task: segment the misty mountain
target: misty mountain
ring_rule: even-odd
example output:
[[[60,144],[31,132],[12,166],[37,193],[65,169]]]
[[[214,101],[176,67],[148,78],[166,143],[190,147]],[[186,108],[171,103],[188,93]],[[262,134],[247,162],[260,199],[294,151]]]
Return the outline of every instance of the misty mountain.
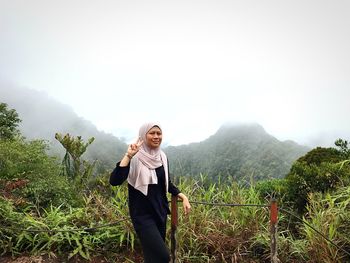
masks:
[[[287,174],[294,160],[310,150],[291,141],[282,142],[268,134],[259,124],[243,125],[232,125],[228,124],[222,126],[214,135],[201,142],[178,146],[169,146],[163,149],[169,156],[171,174],[178,175],[196,176],[201,173],[206,174],[215,180],[220,175],[224,177],[232,177],[238,180],[253,178],[257,180],[269,178],[280,178]],[[64,149],[54,137],[56,132],[64,134],[68,133],[74,136],[81,136],[86,141],[93,136],[96,140],[90,145],[83,157],[92,160],[99,160],[99,171],[112,169],[125,152],[127,146],[125,142],[111,134],[100,131],[90,122],[78,116],[71,107],[54,100],[45,93],[30,89],[22,88],[9,84],[0,83],[0,101],[6,103],[17,111],[21,119],[20,130],[27,139],[44,139],[49,141],[51,148],[50,153],[63,157]]]
[[[57,155],[63,157],[65,150],[55,138],[55,132],[64,134],[68,133],[73,136],[82,136],[83,141],[87,141],[91,137],[95,138],[94,142],[89,146],[83,157],[90,160],[99,160],[98,164],[99,169],[109,169],[115,166],[116,161],[120,159],[128,146],[121,139],[114,136],[98,130],[95,125],[77,115],[70,106],[61,103],[49,97],[46,93],[26,88],[22,88],[12,84],[6,83],[0,83],[0,101],[8,104],[9,108],[15,109],[22,121],[19,126],[21,133],[28,139],[43,139],[48,141],[50,145],[50,154]]]
[[[270,135],[258,124],[251,124],[237,125],[225,124],[213,135],[202,142],[174,147],[170,146],[165,149],[169,159],[171,172],[175,175],[183,175],[194,176],[202,173],[215,180],[220,176],[222,178],[232,177],[236,180],[250,181],[252,179],[257,180],[273,178],[283,178],[288,172],[293,162],[311,149],[300,145],[292,141],[280,141]]]

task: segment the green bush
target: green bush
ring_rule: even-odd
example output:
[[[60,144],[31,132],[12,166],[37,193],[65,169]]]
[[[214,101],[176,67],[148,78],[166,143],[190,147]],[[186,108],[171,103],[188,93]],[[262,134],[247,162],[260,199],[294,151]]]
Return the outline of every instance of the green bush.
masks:
[[[21,121],[15,109],[8,109],[8,105],[5,103],[0,102],[0,140],[10,140],[14,138],[19,135],[18,125]]]
[[[340,147],[339,145],[342,140],[337,140],[336,145],[342,149],[317,147],[295,161],[285,179],[286,180],[285,195],[285,201],[292,205],[300,214],[304,213],[308,202],[308,196],[312,193],[324,193],[328,191],[333,191],[342,186],[349,184],[350,172],[349,165],[344,165],[344,152],[347,148],[346,140]]]
[[[328,148],[318,147],[314,149],[313,149],[303,156],[298,159],[297,162],[300,162],[305,163],[309,165],[314,164],[318,165],[322,163],[323,162],[328,162],[335,163],[339,162],[343,160],[342,155],[342,153],[338,150],[334,148]],[[293,171],[293,166],[292,168],[292,173]]]
[[[290,172],[286,178],[288,187],[286,194],[287,196],[287,201],[293,203],[296,209],[301,213],[305,211],[305,208],[308,203],[308,194],[313,193],[319,192],[324,193],[328,191],[334,191],[339,187],[344,185],[348,181],[349,173],[350,172],[348,167],[340,168],[340,164],[338,163],[323,162],[317,165],[313,163],[309,165],[304,162],[296,162],[293,166]]]
[[[0,140],[0,166],[1,164],[0,177],[3,185],[14,185],[9,189],[7,189],[8,193],[12,195],[25,198],[29,202],[45,208],[50,204],[59,205],[64,202],[72,203],[73,204],[80,200],[79,193],[76,193],[65,177],[60,176],[60,165],[57,159],[49,156],[46,154],[47,146],[46,142],[41,140],[25,141],[22,137],[14,140]],[[16,182],[20,180],[26,183],[16,188]]]
[[[257,182],[256,187],[256,191],[259,192],[260,197],[269,200],[270,198],[274,198],[282,201],[287,191],[288,185],[286,179],[272,179],[270,180],[265,180]]]

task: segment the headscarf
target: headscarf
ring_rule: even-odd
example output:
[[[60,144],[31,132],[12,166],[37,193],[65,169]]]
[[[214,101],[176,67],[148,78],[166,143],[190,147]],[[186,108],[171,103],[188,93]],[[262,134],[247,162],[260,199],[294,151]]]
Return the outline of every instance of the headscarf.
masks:
[[[139,137],[143,140],[143,144],[141,145],[139,150],[131,160],[130,163],[130,168],[128,178],[128,183],[138,190],[142,192],[146,197],[148,192],[148,184],[157,184],[158,180],[156,174],[155,169],[163,165],[164,167],[165,173],[166,193],[168,190],[168,167],[167,158],[164,152],[160,148],[160,146],[156,148],[150,148],[146,143],[146,135],[149,130],[155,126],[162,128],[156,123],[145,123],[140,127],[139,132]]]

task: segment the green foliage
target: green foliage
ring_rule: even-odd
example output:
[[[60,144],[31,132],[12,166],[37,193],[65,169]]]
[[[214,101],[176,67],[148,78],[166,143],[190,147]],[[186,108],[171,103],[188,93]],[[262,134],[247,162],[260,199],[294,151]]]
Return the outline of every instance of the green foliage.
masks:
[[[24,214],[20,212],[17,212],[12,203],[8,201],[7,202],[4,198],[0,197],[0,256],[8,252],[14,252],[13,250],[14,244],[13,240],[16,236],[18,232],[17,230],[12,228],[13,226],[17,226],[24,216]]]
[[[350,244],[348,238],[350,234],[350,216],[349,212],[350,204],[349,196],[350,192],[350,187],[339,188],[334,194],[327,194],[323,195],[319,194],[310,194],[309,203],[307,207],[307,215],[304,219],[304,223],[301,229],[304,233],[307,241],[307,247],[309,255],[317,262],[349,262],[350,256],[345,254],[344,251],[349,251]],[[337,246],[331,244],[319,234],[309,227],[309,225],[313,226],[316,229],[324,236],[335,243]]]
[[[269,180],[266,180],[260,181],[256,183],[256,191],[260,192],[260,197],[269,200],[270,198],[274,198],[279,200],[283,200],[285,195],[288,190],[288,183],[286,179],[273,179]]]
[[[188,216],[183,216],[181,202],[179,208],[179,224],[177,233],[179,262],[186,262],[269,262],[269,211],[267,207],[234,207],[214,206],[209,203],[232,204],[250,204],[267,205],[271,197],[277,197],[280,206],[287,207],[289,203],[307,212],[303,223],[298,224],[288,221],[283,212],[279,213],[279,257],[282,262],[316,262],[312,260],[330,262],[339,262],[348,260],[343,251],[326,242],[306,226],[305,222],[312,224],[329,238],[348,251],[350,247],[350,232],[349,193],[350,168],[348,159],[344,159],[347,146],[345,142],[339,144],[340,150],[317,148],[297,160],[285,179],[263,181],[247,186],[237,182],[237,174],[245,174],[247,181],[261,177],[254,173],[259,166],[268,167],[263,173],[267,175],[271,167],[278,167],[274,149],[269,147],[267,142],[260,141],[261,137],[249,135],[250,140],[258,141],[259,158],[242,164],[234,158],[233,165],[228,157],[235,150],[242,155],[251,156],[253,147],[249,146],[245,149],[237,147],[247,138],[242,135],[227,148],[207,146],[200,148],[208,160],[215,154],[222,153],[221,159],[206,163],[206,169],[212,166],[216,169],[206,176],[199,174],[197,178],[179,177],[175,181],[180,189],[189,197],[190,201],[200,201],[208,204],[192,203],[192,213]],[[5,198],[0,197],[0,254],[10,253],[14,255],[22,253],[66,255],[70,258],[79,257],[89,260],[93,255],[117,253],[122,255],[126,251],[140,251],[139,243],[128,216],[127,185],[110,187],[108,181],[108,172],[92,178],[92,166],[81,159],[87,148],[92,143],[93,138],[86,143],[79,137],[63,136],[57,133],[56,137],[67,150],[65,173],[70,176],[60,176],[61,167],[57,159],[50,157],[46,154],[47,142],[37,140],[28,142],[21,138],[15,137],[10,140],[0,140],[0,179],[1,193]],[[183,171],[195,172],[203,163],[202,154],[192,154],[198,164],[193,164],[190,157],[185,164],[189,167],[182,166]],[[82,179],[90,191],[80,191],[76,178]],[[229,164],[227,171],[219,169]],[[18,205],[23,198],[26,205]],[[227,137],[220,145],[227,144]],[[169,223],[167,239],[169,242]],[[295,228],[287,229],[292,224]]]
[[[0,140],[8,139],[12,139],[18,135],[19,135],[18,125],[21,121],[15,109],[8,109],[8,105],[5,103],[0,103]]]
[[[13,187],[8,189],[8,194],[19,197],[25,198],[27,202],[38,205],[36,207],[45,207],[52,203],[58,205],[64,202],[76,202],[76,195],[75,191],[65,178],[59,176],[60,167],[57,159],[51,157],[46,154],[47,145],[45,141],[36,140],[27,142],[22,138],[18,138],[11,140],[0,140],[0,162],[1,166],[0,173],[0,183],[4,188],[6,184]],[[27,182],[19,187],[15,186],[18,181]]]
[[[318,192],[323,193],[329,191],[333,191],[340,187],[349,183],[350,175],[350,171],[349,166],[345,166],[342,164],[344,160],[341,152],[333,148],[327,148],[317,147],[298,159],[293,165],[289,173],[286,177],[287,186],[285,195],[287,201],[295,207],[300,214],[304,213],[307,203],[308,205],[308,198],[309,194]]]
[[[191,176],[196,176],[199,174],[204,173],[208,175],[211,181],[216,182],[220,175],[222,182],[226,179],[233,179],[242,183],[249,184],[252,179],[254,181],[277,178],[283,178],[288,172],[293,162],[299,157],[305,153],[308,149],[290,141],[282,142],[267,134],[261,126],[255,125],[249,125],[245,126],[228,126],[221,127],[217,133],[206,140],[199,143],[195,143],[174,147],[168,147],[164,149],[166,152],[171,163],[170,170],[174,175]]]
[[[339,150],[341,154],[344,159],[349,159],[350,157],[350,153],[349,144],[347,140],[339,139],[335,141],[335,145],[341,149]]]
[[[280,230],[278,238],[278,258],[283,262],[308,262],[313,263],[313,261],[309,261],[309,257],[308,252],[306,248],[308,244],[306,240],[302,239],[295,239],[288,230]],[[267,231],[257,233],[252,239],[252,242],[250,248],[255,253],[255,257],[258,261],[256,262],[270,262],[269,257],[270,248],[271,244],[270,233]]]
[[[87,143],[84,143],[81,136],[74,137],[67,134],[64,136],[56,132],[55,137],[62,145],[65,148],[66,152],[65,156],[63,160],[64,169],[62,170],[63,174],[67,176],[70,180],[74,181],[76,188],[77,186],[80,190],[92,174],[93,169],[94,165],[87,161],[80,158],[85,152],[88,146],[94,141],[93,137],[89,139]]]
[[[297,160],[297,162],[302,163],[306,163],[307,165],[316,164],[314,165],[319,165],[323,162],[328,162],[335,163],[339,162],[344,159],[343,158],[341,152],[334,148],[330,148],[316,147],[317,148],[313,149]],[[294,168],[292,166],[292,173]]]
[[[308,195],[311,193],[320,192],[322,193],[335,190],[337,187],[341,186],[343,182],[342,178],[348,177],[349,173],[349,169],[339,169],[340,165],[338,164],[324,162],[319,165],[312,164],[308,165],[304,163],[296,162],[291,170],[292,171],[286,178],[288,185],[287,200],[294,204],[298,211],[301,213],[303,212],[308,202]]]
[[[88,195],[84,195],[84,202],[78,207],[49,206],[39,214],[34,212],[30,207],[20,213],[16,211],[13,203],[0,198],[0,235],[1,253],[8,253],[17,254],[21,253],[42,254],[48,253],[88,259],[99,254],[110,255],[115,252],[120,256],[135,249],[134,254],[140,253],[140,245],[131,224],[130,220],[118,221],[128,218],[127,195],[127,184],[116,187],[111,187],[111,195],[104,197],[97,191],[93,191]],[[248,188],[239,185],[233,182],[227,183],[208,184],[207,177],[203,176],[198,180],[181,177],[176,180],[179,188],[188,195],[192,204],[192,213],[188,216],[184,216],[181,203],[179,203],[179,224],[177,230],[178,257],[180,262],[245,262],[269,262],[270,245],[269,226],[269,208],[251,207],[217,207],[209,203],[260,204],[268,204],[267,200],[262,200],[260,190],[252,186]],[[279,215],[279,234],[278,238],[279,258],[282,262],[347,262],[344,252],[328,243],[305,225],[300,224],[298,237],[288,229],[288,219],[281,211]],[[315,196],[311,197],[307,215],[304,220],[313,225],[337,244],[345,249],[350,248],[350,241],[348,237],[350,233],[349,187],[339,189],[333,196]],[[105,226],[91,231],[85,230],[96,225]],[[168,224],[167,234],[167,242],[169,242],[170,224]],[[207,202],[209,204],[198,204],[193,201]],[[334,261],[327,261],[330,257]]]
[[[54,207],[52,206],[45,210],[39,215],[31,213],[16,213],[12,203],[0,198],[0,237],[1,243],[0,254],[9,253],[16,254],[24,252],[37,253],[45,254],[43,253],[68,254],[68,258],[78,255],[83,258],[89,260],[91,253],[96,253],[103,248],[112,251],[116,251],[123,247],[132,247],[135,240],[132,230],[131,223],[127,221],[122,221],[118,224],[108,226],[108,223],[119,220],[116,211],[110,206],[107,207],[106,200],[97,199],[93,196],[90,196],[85,199],[87,204],[80,208],[72,208],[63,210],[61,206]],[[90,224],[106,225],[101,231],[98,227],[93,231],[88,231],[89,228],[94,227]],[[113,213],[104,214],[106,209]]]
[[[21,138],[13,141],[0,141],[0,158],[1,164],[0,177],[6,179],[10,179],[34,177],[43,177],[49,174],[55,174],[58,170],[57,162],[54,158],[50,157],[46,154],[47,144],[43,141],[38,140],[30,141],[26,141]]]
[[[228,183],[208,184],[206,176],[203,176],[198,180],[187,178],[181,178],[178,182],[179,188],[190,197],[190,200],[198,200],[208,204],[192,204],[192,210],[189,217],[183,216],[181,202],[179,206],[178,249],[179,257],[185,262],[218,262],[231,262],[233,254],[240,261],[247,257],[247,252],[251,258],[252,254],[247,251],[247,247],[250,242],[250,238],[260,231],[265,231],[265,225],[268,226],[268,211],[255,207],[224,207],[211,205],[211,203],[227,204],[264,204],[265,201],[259,198],[259,193],[252,187],[248,188],[244,188],[236,183]]]

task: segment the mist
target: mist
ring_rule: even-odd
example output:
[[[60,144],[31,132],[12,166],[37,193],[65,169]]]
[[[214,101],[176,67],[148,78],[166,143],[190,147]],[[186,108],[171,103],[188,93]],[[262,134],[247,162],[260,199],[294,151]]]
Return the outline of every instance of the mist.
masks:
[[[50,128],[60,121],[70,124],[69,111],[82,118],[99,130],[130,142],[134,140],[142,123],[149,121],[159,121],[164,129],[164,144],[177,145],[201,141],[213,134],[225,122],[239,123],[250,122],[259,123],[268,132],[280,140],[293,140],[301,144],[311,146],[332,146],[337,138],[349,139],[350,127],[347,116],[350,111],[348,100],[350,96],[350,30],[350,1],[344,1],[233,1],[129,1],[73,1],[63,1],[57,2],[38,0],[27,2],[16,0],[8,1],[0,0],[0,80],[11,85],[0,85],[1,93],[0,100],[17,96],[15,87],[23,87],[47,94],[48,102],[32,103],[33,112],[42,112],[42,123],[22,125],[35,136],[42,124]],[[65,106],[61,113],[46,109],[53,99]],[[30,95],[22,97],[31,103]],[[33,120],[37,117],[28,113],[29,119]],[[45,117],[47,113],[55,117]]]

